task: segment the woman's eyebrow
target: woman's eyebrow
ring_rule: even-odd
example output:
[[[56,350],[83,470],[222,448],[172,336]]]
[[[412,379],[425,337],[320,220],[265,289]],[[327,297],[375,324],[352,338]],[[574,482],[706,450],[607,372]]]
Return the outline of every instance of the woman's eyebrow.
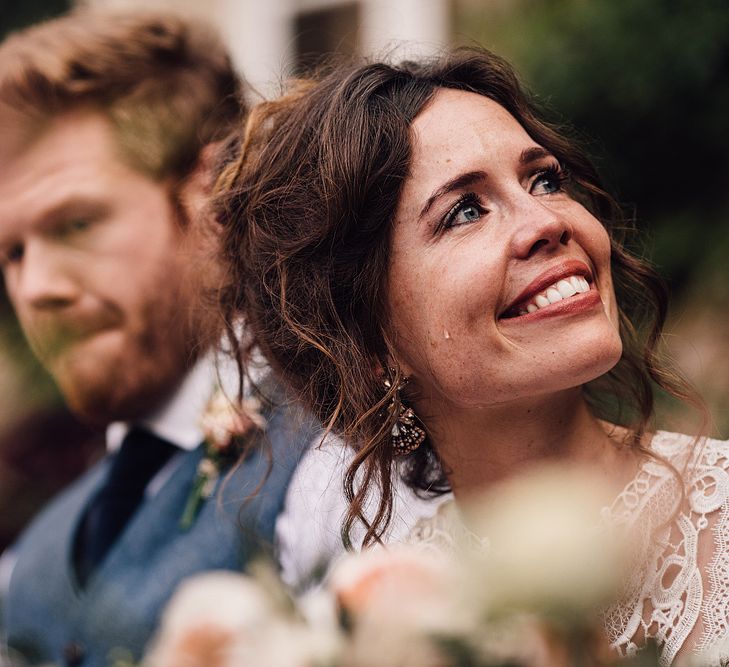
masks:
[[[540,146],[533,146],[522,151],[519,158],[519,163],[523,166],[547,158],[553,158],[554,156],[546,149]]]
[[[486,179],[486,173],[480,170],[465,173],[455,177],[438,188],[428,199],[422,209],[419,217],[422,218],[431,208],[434,203],[441,197],[453,191],[469,186]],[[549,151],[540,146],[533,146],[522,151],[519,157],[519,164],[526,165],[547,158],[552,158],[553,156]]]
[[[467,187],[477,182],[483,182],[486,178],[486,173],[483,171],[472,171],[457,176],[444,184],[440,187],[429,197],[420,213],[419,217],[422,218],[430,209],[435,202],[441,197],[453,191]]]

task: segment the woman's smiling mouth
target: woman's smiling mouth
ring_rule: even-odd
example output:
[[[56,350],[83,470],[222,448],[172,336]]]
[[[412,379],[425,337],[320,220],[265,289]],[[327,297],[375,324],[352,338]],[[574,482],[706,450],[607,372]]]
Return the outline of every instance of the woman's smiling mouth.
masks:
[[[591,286],[592,277],[588,267],[584,263],[573,260],[547,271],[529,285],[501,315],[499,319],[511,319],[543,314],[556,314],[588,308],[601,301],[598,292]]]

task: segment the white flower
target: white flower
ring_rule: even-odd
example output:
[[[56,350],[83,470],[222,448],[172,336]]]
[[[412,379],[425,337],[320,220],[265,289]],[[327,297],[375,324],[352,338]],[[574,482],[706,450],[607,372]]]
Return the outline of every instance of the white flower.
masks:
[[[498,614],[520,611],[533,612],[546,615],[567,614],[573,622],[590,614],[594,621],[596,609],[616,594],[628,553],[627,546],[619,533],[599,527],[600,507],[611,494],[602,481],[589,471],[550,466],[531,472],[500,486],[463,512],[477,533],[489,537],[490,549],[487,554],[471,554],[465,573],[464,588],[472,599],[480,599],[485,607]]]
[[[333,610],[325,623],[320,609],[316,624],[310,624],[280,600],[280,591],[267,589],[268,576],[264,575],[262,580],[230,572],[211,572],[191,578],[182,584],[165,610],[160,628],[143,663],[144,667],[325,667],[336,665],[342,641]]]

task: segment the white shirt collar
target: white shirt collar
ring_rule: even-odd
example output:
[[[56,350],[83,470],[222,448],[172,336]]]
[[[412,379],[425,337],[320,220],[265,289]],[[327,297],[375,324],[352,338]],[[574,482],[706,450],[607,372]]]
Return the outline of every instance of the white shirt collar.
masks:
[[[227,396],[236,396],[239,388],[238,382],[239,374],[237,365],[229,352],[229,346],[225,338],[220,346],[221,352],[211,351],[199,359],[184,378],[175,393],[158,409],[143,419],[135,421],[135,425],[143,426],[156,435],[187,451],[195,449],[203,440],[203,435],[200,425],[201,419],[216,387],[221,387]],[[120,422],[110,423],[106,430],[106,444],[107,452],[112,453],[118,451],[124,438],[132,426],[130,422]],[[258,349],[253,349],[247,371],[254,384],[258,383],[270,372],[270,368]],[[246,378],[244,392],[247,393],[250,389]]]
[[[219,382],[227,385],[225,376],[232,375],[232,364],[222,359],[216,363],[216,355],[212,352],[200,358],[183,379],[175,393],[161,406],[145,418],[134,421],[135,425],[143,426],[156,435],[187,451],[195,449],[203,440],[203,434],[200,427],[200,421],[214,389]],[[114,452],[118,450],[122,441],[133,424],[129,422],[113,422],[107,427],[106,434],[107,452]]]

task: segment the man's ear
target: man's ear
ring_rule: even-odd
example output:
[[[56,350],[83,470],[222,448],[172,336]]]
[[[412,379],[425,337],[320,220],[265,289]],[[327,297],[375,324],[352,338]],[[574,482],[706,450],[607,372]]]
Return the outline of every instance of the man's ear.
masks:
[[[180,200],[189,215],[197,217],[209,206],[212,190],[216,176],[215,172],[218,162],[218,154],[223,145],[222,141],[208,143],[203,147],[199,154],[195,165],[188,176],[184,180],[179,189]]]
[[[218,288],[225,278],[225,272],[220,254],[222,230],[216,219],[211,200],[217,162],[217,152],[222,145],[222,141],[206,145],[200,152],[195,166],[185,180],[178,185],[176,194],[177,204],[183,219],[181,230],[182,250],[194,264],[198,265],[199,271],[192,271],[190,275],[196,275],[201,282],[197,289]]]

